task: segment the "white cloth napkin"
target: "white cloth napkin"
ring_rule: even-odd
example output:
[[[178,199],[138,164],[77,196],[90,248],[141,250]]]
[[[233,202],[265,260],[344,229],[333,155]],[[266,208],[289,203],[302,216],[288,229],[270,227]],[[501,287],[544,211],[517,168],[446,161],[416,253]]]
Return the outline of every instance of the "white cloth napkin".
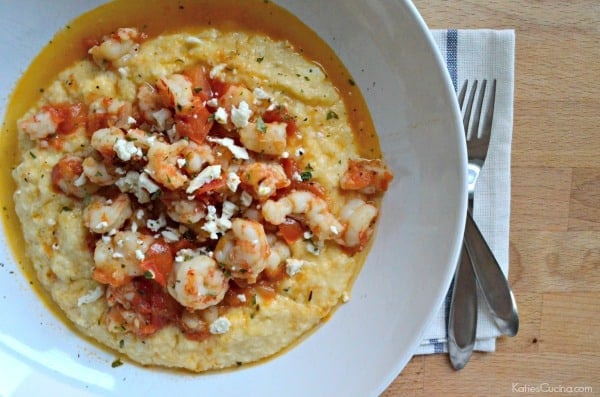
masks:
[[[449,74],[456,90],[460,90],[464,81],[484,78],[497,80],[496,98],[491,141],[486,162],[477,182],[474,203],[474,218],[496,257],[505,274],[508,274],[510,195],[510,161],[513,118],[514,68],[515,35],[513,30],[431,30],[443,58],[446,62]],[[430,327],[424,332],[422,342],[415,354],[447,353],[447,318],[451,288],[445,301]],[[480,295],[475,350],[490,352],[495,350],[496,339],[500,334],[487,311],[483,298]]]

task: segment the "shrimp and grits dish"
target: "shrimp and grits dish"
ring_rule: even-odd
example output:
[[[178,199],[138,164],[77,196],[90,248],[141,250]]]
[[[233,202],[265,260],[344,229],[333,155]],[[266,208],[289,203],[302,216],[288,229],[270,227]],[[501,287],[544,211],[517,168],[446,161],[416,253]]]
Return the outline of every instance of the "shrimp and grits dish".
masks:
[[[212,27],[151,36],[140,27],[125,26],[88,42],[86,57],[62,71],[18,122],[19,162],[12,173],[18,187],[13,196],[29,258],[44,289],[73,325],[82,333],[139,364],[188,369],[197,372],[239,366],[279,353],[326,319],[338,305],[349,300],[351,285],[365,258],[380,214],[381,198],[393,177],[378,153],[370,157],[355,140],[359,127],[351,118],[342,96],[322,66],[306,58],[289,42],[254,32],[225,30]]]

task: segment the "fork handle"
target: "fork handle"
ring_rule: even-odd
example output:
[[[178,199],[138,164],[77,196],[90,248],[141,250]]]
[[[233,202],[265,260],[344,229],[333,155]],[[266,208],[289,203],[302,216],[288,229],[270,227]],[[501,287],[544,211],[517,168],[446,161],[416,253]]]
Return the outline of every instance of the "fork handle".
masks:
[[[467,251],[469,255],[478,284],[492,315],[493,318],[500,331],[503,335],[513,336],[517,334],[519,325],[516,302],[508,282],[495,257],[472,217],[470,208],[467,212],[467,217],[465,231],[465,243]]]
[[[454,368],[458,370],[463,368],[469,360],[473,351],[476,337],[477,313],[477,286],[470,258],[466,250],[465,244],[463,243],[459,262],[455,272],[454,281],[448,319],[448,348],[450,360]]]

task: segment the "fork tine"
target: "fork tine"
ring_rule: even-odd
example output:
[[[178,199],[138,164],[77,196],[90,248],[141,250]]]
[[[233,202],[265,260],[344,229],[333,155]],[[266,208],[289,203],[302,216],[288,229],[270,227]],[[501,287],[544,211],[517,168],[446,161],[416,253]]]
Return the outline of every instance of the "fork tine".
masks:
[[[471,89],[467,103],[465,107],[464,106],[463,126],[465,133],[465,135],[468,135],[470,119],[474,97],[476,93],[478,84],[478,80],[475,80]]]
[[[483,102],[487,85],[487,80],[484,79],[482,82],[481,87],[479,94],[478,99],[473,117],[473,122],[470,134],[472,138],[477,138],[478,134],[480,121]]]
[[[459,107],[462,111],[463,107],[463,104],[466,92],[468,85],[469,80],[465,80],[465,81],[458,96],[458,99]]]

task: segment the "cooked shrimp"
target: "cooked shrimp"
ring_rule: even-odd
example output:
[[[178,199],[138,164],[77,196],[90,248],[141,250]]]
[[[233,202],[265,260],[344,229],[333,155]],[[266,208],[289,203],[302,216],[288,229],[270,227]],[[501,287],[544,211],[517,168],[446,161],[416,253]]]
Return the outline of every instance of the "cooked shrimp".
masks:
[[[92,55],[94,62],[100,66],[104,66],[108,63],[112,63],[119,67],[119,60],[126,60],[127,57],[134,55],[137,50],[138,50],[139,44],[144,37],[136,28],[119,28],[116,33],[103,38],[103,41],[98,45],[93,46],[88,52]]]
[[[184,155],[188,147],[188,142],[183,139],[172,144],[168,144],[161,142],[155,142],[153,146],[149,149],[147,154],[148,160],[147,169],[149,173],[154,180],[170,190],[176,190],[184,186],[189,180],[188,176],[182,171],[182,167],[185,163]]]
[[[114,184],[118,178],[108,169],[106,164],[91,156],[84,159],[82,164],[84,173],[88,180],[93,183],[100,186],[106,186]]]
[[[288,187],[291,183],[281,165],[277,163],[266,163],[258,162],[243,165],[239,170],[238,173],[242,185],[249,188],[255,198],[261,199],[265,199],[275,194],[278,189]]]
[[[84,173],[83,160],[79,157],[72,155],[67,155],[59,160],[57,164],[53,168],[51,174],[51,180],[53,185],[64,193],[79,198],[83,198],[90,194],[94,193],[98,188],[99,186],[89,183]]]
[[[228,270],[233,278],[243,279],[250,283],[256,282],[257,276],[265,269],[268,259],[271,254],[271,250],[262,224],[257,222],[240,218],[236,218],[232,220],[232,229],[219,239],[219,241],[214,252],[214,258]]]
[[[287,140],[287,136],[286,132],[287,124],[278,122],[264,123],[262,120],[256,123],[251,122],[239,130],[240,138],[241,143],[248,149],[258,153],[262,153],[270,155],[280,155],[286,150]]]
[[[170,111],[164,107],[162,100],[154,86],[150,84],[146,83],[139,86],[137,93],[138,107],[145,120],[151,123],[158,123],[157,116],[163,121],[161,131],[166,128],[165,122],[166,118],[164,112],[163,113],[162,117],[156,112],[163,110],[168,113],[169,117],[171,116]]]
[[[18,125],[19,129],[23,130],[31,139],[43,139],[56,132],[61,121],[60,113],[52,107],[46,106],[41,108],[38,112],[23,120],[19,121]]]
[[[106,159],[111,160],[115,157],[115,152],[114,147],[117,142],[121,140],[125,140],[125,133],[122,129],[115,127],[109,127],[96,130],[92,135],[91,140],[91,146],[102,155]]]
[[[393,174],[389,171],[383,161],[379,159],[351,159],[348,163],[348,169],[342,176],[340,180],[340,187],[345,190],[357,190],[362,193],[367,194],[381,193],[386,191],[390,182],[393,178]]]
[[[90,202],[83,211],[83,218],[85,226],[89,228],[92,232],[100,234],[107,233],[112,230],[116,230],[120,229],[132,214],[131,202],[127,194],[119,194],[117,198],[109,200],[102,196],[92,196]]]
[[[156,84],[158,94],[162,101],[162,103],[178,112],[189,109],[192,105],[193,93],[191,80],[187,76],[180,74],[173,74],[168,76],[160,78]]]
[[[125,140],[133,142],[136,147],[141,149],[145,152],[155,143],[157,139],[157,135],[137,128],[128,129]]]
[[[132,118],[133,110],[133,105],[129,102],[114,98],[101,97],[95,100],[89,105],[88,114],[88,125],[89,129],[94,130],[107,127],[129,128],[131,124],[136,124],[136,120]]]
[[[228,283],[228,279],[224,272],[220,269],[215,260],[205,255],[194,255],[190,258],[179,262],[176,261],[167,286],[169,294],[174,298],[182,305],[191,310],[200,310],[217,304],[223,299],[229,287]]]
[[[351,199],[342,209],[340,215],[340,220],[345,226],[342,234],[336,240],[339,244],[350,248],[354,248],[354,253],[363,249],[369,240],[373,232],[373,227],[378,215],[378,209],[371,204],[367,203],[361,199]]]
[[[140,265],[149,247],[155,240],[152,236],[137,232],[127,231],[121,231],[110,237],[97,240],[94,252],[94,265],[93,278],[97,281],[104,284],[109,284],[114,287],[127,283],[134,277],[142,275],[144,272]]]
[[[305,191],[294,191],[289,194],[276,201],[272,200],[267,200],[262,207],[262,214],[268,222],[274,225],[278,225],[282,224],[287,216],[293,214],[302,216],[307,225],[315,236],[321,241],[331,239],[340,235],[344,229],[342,225],[329,210],[327,202],[311,192]]]
[[[267,264],[263,272],[270,278],[276,278],[282,270],[282,269],[279,265],[284,262],[291,257],[291,252],[289,247],[283,240],[279,239],[273,234],[268,234],[267,237],[271,250],[271,253],[267,259]]]
[[[174,221],[185,224],[194,224],[203,219],[206,215],[206,206],[204,203],[194,200],[181,199],[183,200],[165,200],[164,202],[166,206],[168,216]]]

